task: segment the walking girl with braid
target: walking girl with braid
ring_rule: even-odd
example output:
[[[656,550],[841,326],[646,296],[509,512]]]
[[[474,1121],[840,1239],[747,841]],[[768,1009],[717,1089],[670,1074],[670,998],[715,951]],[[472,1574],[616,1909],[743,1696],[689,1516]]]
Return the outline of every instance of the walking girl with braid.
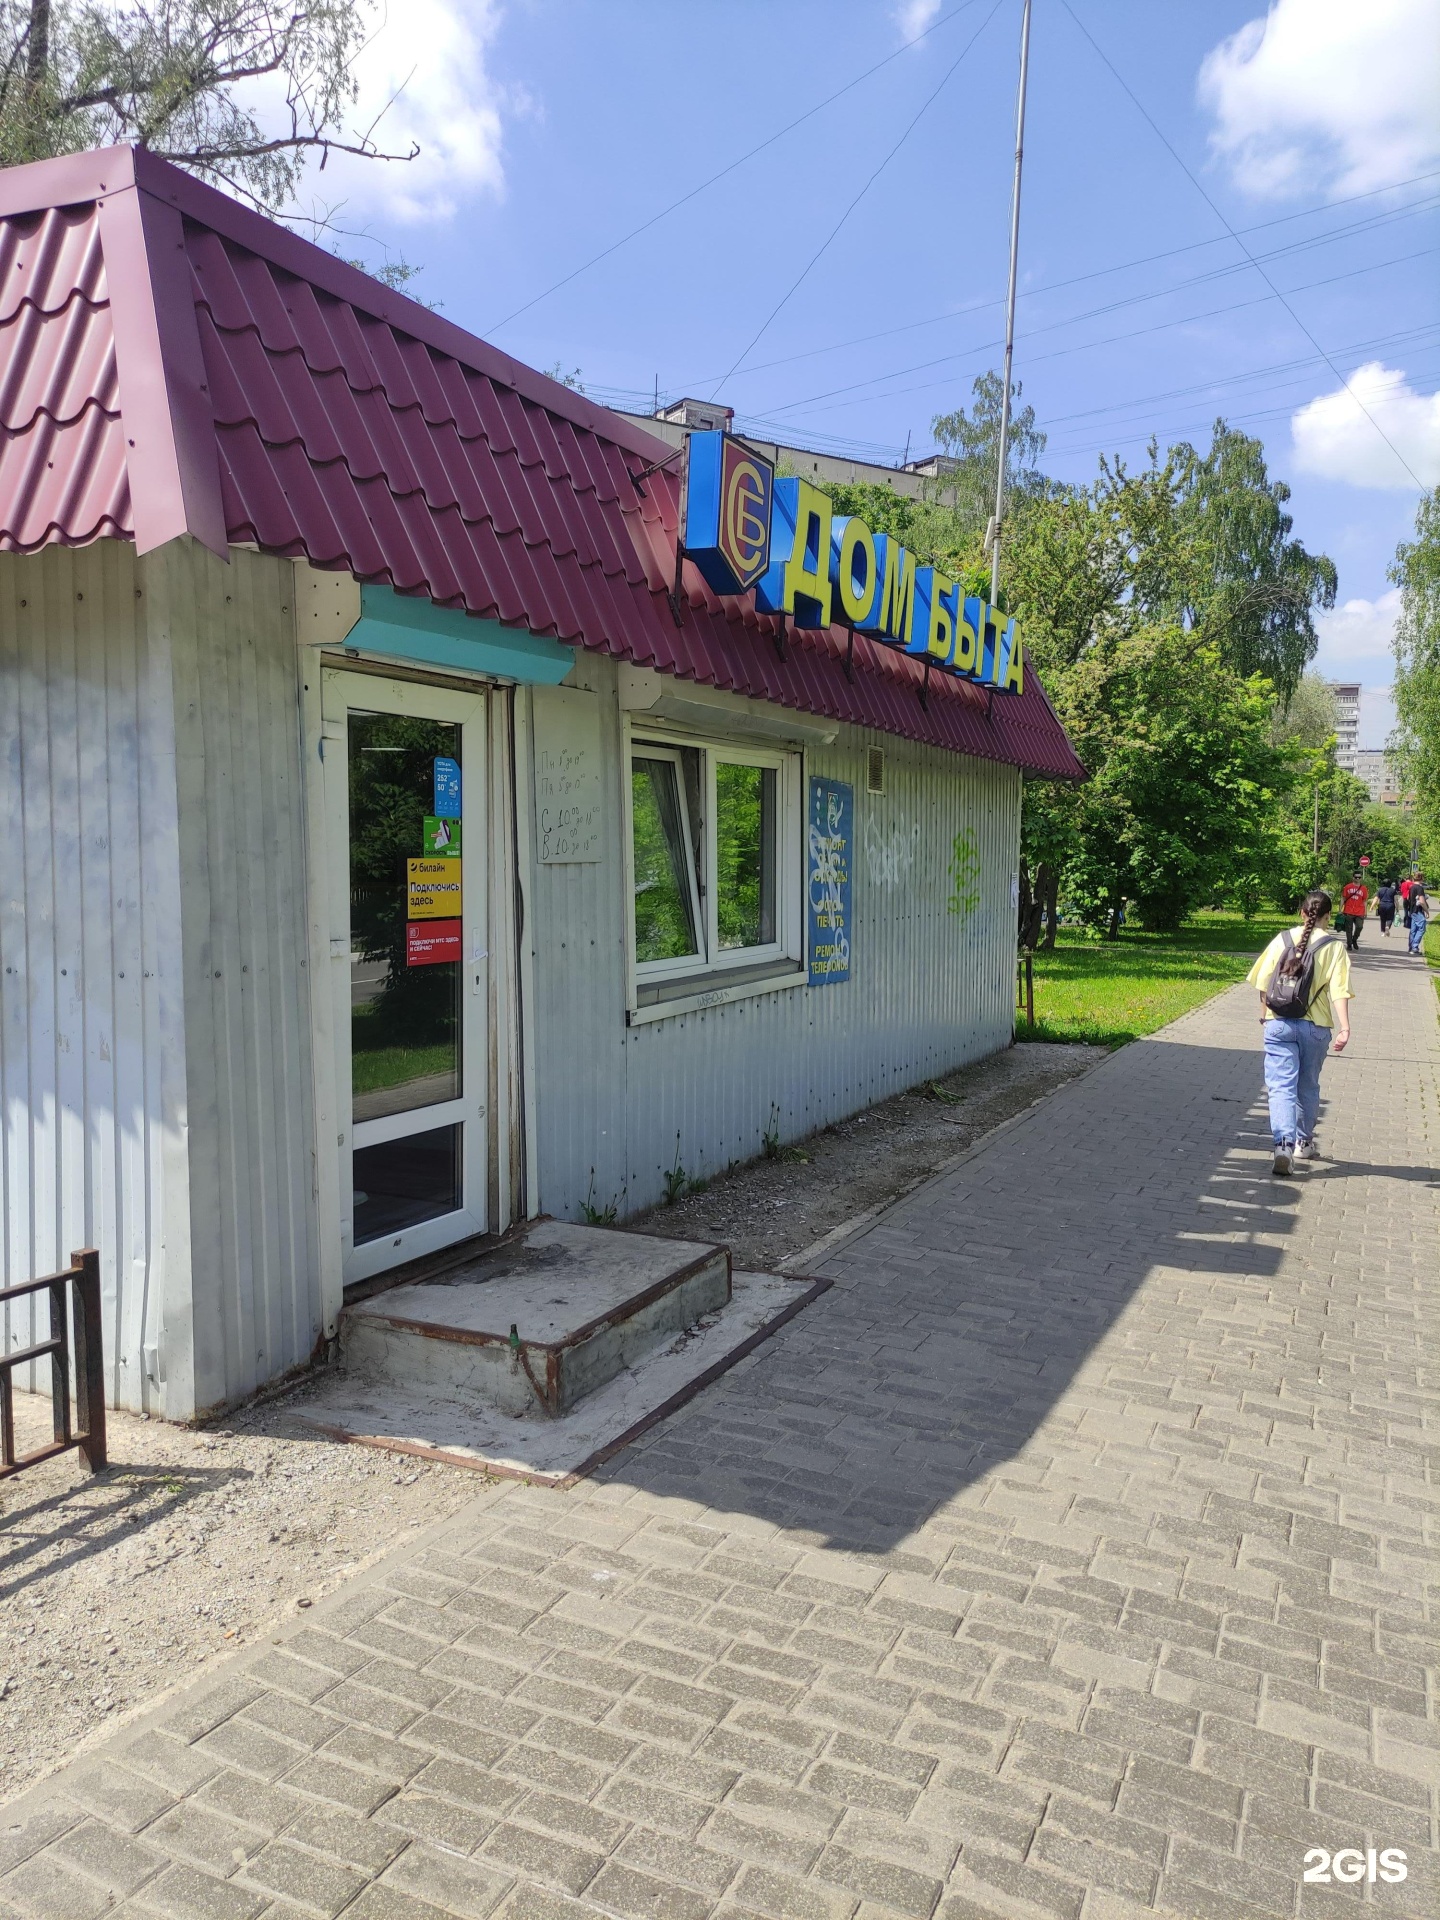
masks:
[[[1333,935],[1315,933],[1332,911],[1331,895],[1317,888],[1303,900],[1301,925],[1275,936],[1245,977],[1260,992],[1265,1076],[1274,1146],[1273,1174],[1289,1177],[1296,1163],[1318,1158],[1316,1135],[1322,1065],[1332,1044],[1338,1054],[1349,1042],[1350,965],[1347,944]]]

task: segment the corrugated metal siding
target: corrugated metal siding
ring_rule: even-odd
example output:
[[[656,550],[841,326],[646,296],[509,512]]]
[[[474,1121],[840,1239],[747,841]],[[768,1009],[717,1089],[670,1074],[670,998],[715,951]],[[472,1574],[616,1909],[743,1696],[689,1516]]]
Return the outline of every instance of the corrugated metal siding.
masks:
[[[159,1405],[156,1383],[145,1381],[145,1350],[158,1342],[167,1257],[184,1267],[187,1222],[173,1211],[176,1165],[183,1169],[184,1066],[177,1023],[180,977],[168,958],[179,902],[175,807],[168,661],[150,645],[132,550],[108,544],[81,555],[52,551],[29,562],[0,557],[0,996],[0,1099],[4,1099],[0,1158],[6,1279],[21,1280],[63,1266],[73,1248],[92,1242],[102,1248],[107,1372],[112,1401],[141,1408]],[[17,1316],[8,1333],[19,1344],[32,1323]]]
[[[108,1387],[113,1404],[181,1417],[240,1394],[309,1354],[318,1326],[303,905],[297,704],[289,567],[243,554],[232,568],[181,545],[138,562],[129,545],[108,542],[83,551],[0,558],[0,1172],[5,1276],[19,1279],[56,1268],[82,1243],[102,1250]]]
[[[782,1140],[795,1140],[905,1088],[1003,1048],[1013,1035],[1014,919],[1011,890],[1018,847],[1021,782],[1018,770],[844,728],[833,746],[806,753],[805,772],[842,778],[855,788],[852,979],[847,984],[789,989],[626,1029],[620,715],[613,694],[603,702],[606,784],[615,811],[603,861],[589,866],[535,867],[533,881],[540,1207],[575,1218],[592,1182],[598,1203],[619,1202],[622,1214],[655,1203],[677,1152],[691,1174],[709,1176],[759,1153],[774,1105]],[[973,836],[979,898],[971,911],[951,912],[954,842],[961,833]],[[887,792],[881,797],[865,792],[865,748],[885,745]],[[605,685],[606,668],[591,662],[590,685]]]
[[[192,1265],[194,1402],[201,1409],[233,1401],[310,1357],[321,1327],[307,934],[298,670],[293,612],[294,568],[277,560],[236,551],[228,567],[195,543],[181,542],[163,551],[152,568],[152,621],[167,628],[173,653],[184,956]]]
[[[530,897],[526,904],[525,939],[534,967],[533,1064],[539,1209],[576,1219],[590,1191],[598,1207],[620,1202],[628,1186],[626,1077],[627,1067],[625,910],[622,854],[617,810],[598,862],[546,866],[530,860]],[[599,692],[604,790],[618,810],[621,778],[621,723],[615,692],[617,670],[610,661],[589,659],[578,662],[575,683]],[[522,798],[520,829],[533,834],[533,793]]]

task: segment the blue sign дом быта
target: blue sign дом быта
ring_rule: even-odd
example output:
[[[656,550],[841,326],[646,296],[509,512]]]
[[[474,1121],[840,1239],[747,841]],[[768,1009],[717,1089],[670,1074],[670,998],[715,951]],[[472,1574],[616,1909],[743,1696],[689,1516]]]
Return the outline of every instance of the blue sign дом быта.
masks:
[[[924,660],[933,667],[1009,695],[1024,692],[1023,649],[1013,619],[980,597],[964,595],[958,582],[934,566],[921,566],[894,536],[874,532],[856,516],[834,516],[828,495],[802,478],[774,478],[770,463],[731,435],[719,430],[692,432],[688,439],[684,552],[716,592],[739,593],[753,585],[757,610],[788,617],[797,628],[822,628],[837,623]]]

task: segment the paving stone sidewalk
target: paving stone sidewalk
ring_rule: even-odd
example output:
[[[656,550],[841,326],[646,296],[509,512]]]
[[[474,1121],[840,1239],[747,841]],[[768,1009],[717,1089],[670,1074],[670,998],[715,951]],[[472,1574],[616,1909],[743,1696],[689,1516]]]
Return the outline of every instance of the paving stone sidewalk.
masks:
[[[0,1915],[255,1920],[272,1917],[696,1920],[880,1920],[883,1915],[1133,1920],[1150,1911],[1209,1920],[1359,1912],[1432,1920],[1440,1910],[1433,1636],[1425,1597],[1436,1570],[1433,1447],[1440,1251],[1440,1029],[1425,969],[1367,943],[1358,958],[1355,1050],[1326,1066],[1325,1160],[1288,1184],[1269,1177],[1253,994],[1238,988],[1068,1085],[830,1259],[836,1287],[749,1360],[588,1484],[566,1493],[490,1486],[464,1514],[0,1812]],[[1404,1851],[1404,1882],[1302,1883],[1309,1848]]]

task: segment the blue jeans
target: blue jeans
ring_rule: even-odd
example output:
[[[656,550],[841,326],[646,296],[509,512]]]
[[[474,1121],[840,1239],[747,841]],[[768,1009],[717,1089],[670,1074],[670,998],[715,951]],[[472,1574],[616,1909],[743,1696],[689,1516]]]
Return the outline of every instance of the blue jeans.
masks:
[[[1264,1067],[1272,1131],[1276,1147],[1292,1147],[1298,1139],[1313,1139],[1319,1109],[1321,1068],[1331,1041],[1331,1030],[1308,1020],[1274,1018],[1264,1023]]]
[[[1427,924],[1427,915],[1417,912],[1411,915],[1409,938],[1409,953],[1416,954],[1421,953]]]

